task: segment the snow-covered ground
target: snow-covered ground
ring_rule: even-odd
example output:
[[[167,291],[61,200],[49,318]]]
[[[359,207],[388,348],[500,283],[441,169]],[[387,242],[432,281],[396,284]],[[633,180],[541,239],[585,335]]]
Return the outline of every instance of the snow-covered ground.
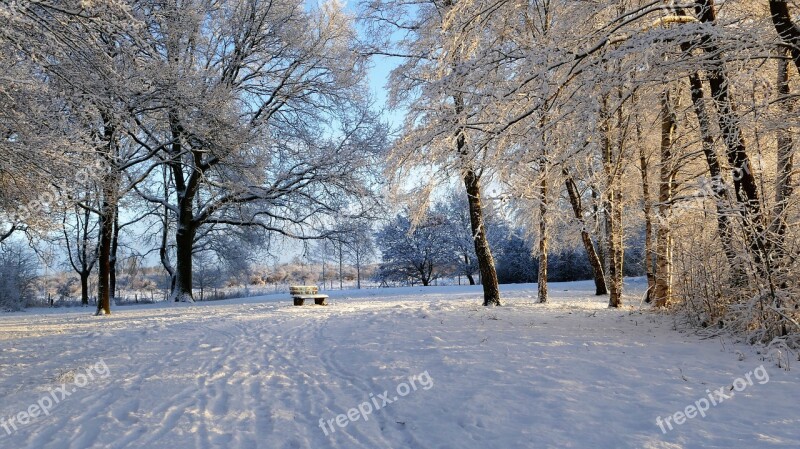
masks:
[[[763,358],[753,348],[718,338],[708,339],[675,330],[671,319],[634,307],[623,310],[608,310],[605,298],[594,298],[590,282],[551,285],[552,303],[535,305],[536,285],[505,286],[503,308],[480,307],[480,287],[434,287],[334,292],[330,307],[293,307],[287,294],[193,305],[159,304],[116,308],[111,317],[93,318],[86,309],[30,311],[0,316],[0,449],[93,448],[444,448],[800,448],[800,364],[787,371],[776,366],[775,357]],[[708,409],[682,423],[676,412],[693,414],[691,407]]]

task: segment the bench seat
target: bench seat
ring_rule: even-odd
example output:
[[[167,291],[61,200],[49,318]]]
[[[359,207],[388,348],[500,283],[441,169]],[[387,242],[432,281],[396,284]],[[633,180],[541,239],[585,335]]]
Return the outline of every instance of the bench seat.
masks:
[[[318,287],[314,286],[292,286],[290,289],[290,293],[293,298],[294,304],[296,306],[303,306],[306,299],[313,299],[316,305],[327,305],[326,301],[330,296],[318,293]]]

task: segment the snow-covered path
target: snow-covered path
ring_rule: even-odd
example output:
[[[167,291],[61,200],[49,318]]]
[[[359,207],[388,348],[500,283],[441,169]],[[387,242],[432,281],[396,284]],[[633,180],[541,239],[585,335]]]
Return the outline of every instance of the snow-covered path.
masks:
[[[647,312],[606,309],[605,299],[592,297],[589,283],[554,284],[552,304],[534,305],[535,285],[508,287],[504,292],[507,306],[489,309],[478,306],[479,290],[471,287],[375,290],[335,295],[331,307],[292,307],[285,295],[191,306],[158,305],[116,309],[111,317],[96,318],[81,310],[57,313],[37,311],[0,316],[0,448],[166,448],[566,448],[800,448],[800,364],[788,372],[756,354],[754,348],[673,331],[670,319]],[[677,413],[712,392],[761,367],[770,378],[749,376],[754,382],[731,398],[664,434],[655,419]],[[9,420],[46,398],[60,398],[47,413],[24,425]],[[368,419],[336,417],[370,403]],[[53,392],[64,385],[67,396]]]

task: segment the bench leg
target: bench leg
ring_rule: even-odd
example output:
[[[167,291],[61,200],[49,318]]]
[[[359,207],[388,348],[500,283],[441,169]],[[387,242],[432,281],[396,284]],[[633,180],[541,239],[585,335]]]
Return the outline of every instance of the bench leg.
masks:
[[[294,306],[303,306],[304,304],[304,299],[302,298],[294,298]]]
[[[325,297],[320,299],[315,299],[315,304],[317,305],[326,306],[327,304]]]

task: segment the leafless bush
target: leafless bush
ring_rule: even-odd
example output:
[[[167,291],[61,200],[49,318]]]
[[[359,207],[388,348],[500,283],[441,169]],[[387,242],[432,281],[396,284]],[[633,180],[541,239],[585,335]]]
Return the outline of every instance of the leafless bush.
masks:
[[[0,247],[0,308],[7,311],[19,310],[30,304],[35,298],[34,284],[37,278],[37,264],[33,255],[20,245],[11,244]]]

